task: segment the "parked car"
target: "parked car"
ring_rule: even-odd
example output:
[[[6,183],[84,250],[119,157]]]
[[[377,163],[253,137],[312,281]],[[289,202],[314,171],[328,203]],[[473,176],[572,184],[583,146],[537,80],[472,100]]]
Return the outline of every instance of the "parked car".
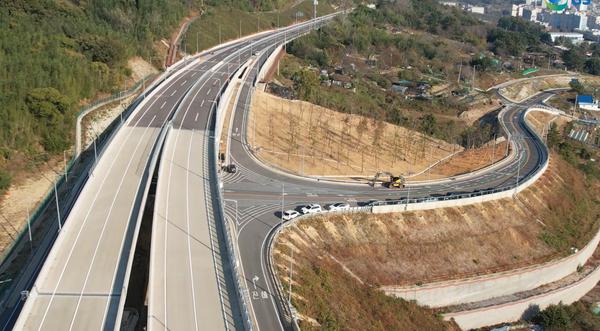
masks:
[[[223,170],[229,173],[234,174],[237,172],[237,168],[235,164],[231,164],[223,166]]]
[[[304,214],[318,213],[323,211],[320,205],[318,204],[311,204],[301,208],[301,212]]]
[[[334,203],[329,206],[329,211],[339,211],[348,210],[350,209],[350,205],[347,203]]]
[[[282,218],[287,221],[291,220],[301,215],[300,214],[300,213],[294,210],[289,210],[284,212]]]

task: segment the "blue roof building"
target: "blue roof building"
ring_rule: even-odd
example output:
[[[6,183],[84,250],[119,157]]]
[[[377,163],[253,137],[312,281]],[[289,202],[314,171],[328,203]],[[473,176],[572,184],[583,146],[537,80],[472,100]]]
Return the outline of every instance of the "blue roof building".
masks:
[[[600,111],[600,106],[599,108],[598,100],[594,100],[593,96],[587,95],[578,95],[576,101],[577,106],[581,109],[593,111]]]
[[[593,105],[594,103],[593,97],[589,95],[580,95],[577,97],[577,101],[578,105]]]

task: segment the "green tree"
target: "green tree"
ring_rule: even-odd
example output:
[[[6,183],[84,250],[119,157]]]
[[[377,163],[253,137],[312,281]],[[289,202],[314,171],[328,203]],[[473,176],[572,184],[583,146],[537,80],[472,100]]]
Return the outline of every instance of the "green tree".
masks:
[[[587,72],[593,75],[600,75],[600,58],[596,57],[592,57],[586,61],[585,67],[586,71]]]
[[[577,80],[571,80],[571,82],[569,84],[570,88],[578,94],[585,94],[585,88],[582,83]]]
[[[559,132],[555,123],[552,123],[549,129],[547,136],[547,143],[549,148],[553,148],[559,144],[561,140],[561,137]]]
[[[295,85],[300,97],[305,100],[310,101],[315,101],[318,95],[319,79],[315,73],[306,69],[296,72],[293,78]]]
[[[573,47],[563,53],[562,58],[568,68],[572,70],[583,70],[585,63],[585,57],[583,53],[579,48]]]
[[[72,102],[57,90],[53,88],[38,88],[30,91],[26,98],[26,102],[29,112],[36,118],[36,131],[42,136],[42,144],[46,151],[54,153],[67,149],[70,144],[70,130],[74,117]]]
[[[566,307],[561,303],[558,305],[551,305],[549,306],[539,314],[539,319],[541,324],[545,330],[569,330],[571,327],[571,319],[568,311]]]

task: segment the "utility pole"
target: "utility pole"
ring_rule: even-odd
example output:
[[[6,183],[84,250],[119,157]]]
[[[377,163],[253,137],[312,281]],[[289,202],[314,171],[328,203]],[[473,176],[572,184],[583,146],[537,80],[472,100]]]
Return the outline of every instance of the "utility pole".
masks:
[[[460,84],[461,74],[462,76],[462,69],[463,63],[462,60],[459,68],[459,72],[457,80],[457,84]]]
[[[472,90],[476,89],[475,88],[475,82],[476,70],[476,66],[471,67],[473,68],[472,81]]]
[[[292,303],[291,305],[292,293],[292,288],[293,270],[293,258],[294,250],[290,243],[290,248],[291,252],[290,257],[290,270],[289,289],[289,293],[288,304],[291,309]]]
[[[405,207],[405,211],[407,210],[410,198],[410,186],[407,186],[408,190],[407,195]]]

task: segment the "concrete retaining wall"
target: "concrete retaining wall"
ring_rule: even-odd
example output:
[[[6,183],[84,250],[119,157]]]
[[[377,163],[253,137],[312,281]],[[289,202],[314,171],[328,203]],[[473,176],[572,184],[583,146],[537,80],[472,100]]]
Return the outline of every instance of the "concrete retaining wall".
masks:
[[[445,314],[443,319],[447,320],[454,319],[459,326],[463,329],[471,329],[494,325],[505,322],[512,322],[517,321],[529,314],[544,309],[550,305],[559,303],[570,304],[578,300],[595,287],[600,279],[600,266],[589,275],[577,282],[565,287],[552,291],[521,300],[495,306],[454,313]]]
[[[422,286],[400,287],[394,287],[390,286],[382,288],[386,294],[410,300],[416,300],[418,304],[434,307],[438,307],[478,301],[533,289],[545,284],[559,280],[576,271],[579,266],[585,264],[597,248],[600,238],[600,230],[585,247],[576,253],[567,257],[535,266],[513,270],[505,272],[458,280],[426,284]]]
[[[539,265],[500,273],[453,281],[426,284],[422,286],[400,287],[388,287],[382,288],[387,294],[411,300],[415,300],[420,304],[435,307],[485,300],[491,298],[529,290],[560,279],[576,271],[578,266],[585,264],[594,252],[600,241],[600,230],[589,243],[577,253],[564,258]],[[537,180],[549,166],[547,160],[538,171],[516,189],[487,195],[455,200],[428,202],[398,206],[375,206],[372,212],[379,213],[409,210],[422,210],[449,207],[460,206],[509,197],[516,192],[522,191]],[[556,113],[547,109],[534,107],[526,110]]]
[[[260,69],[260,70],[257,77],[257,83],[263,81],[268,72],[271,70],[280,55],[282,51],[284,46],[278,46],[273,50]]]

